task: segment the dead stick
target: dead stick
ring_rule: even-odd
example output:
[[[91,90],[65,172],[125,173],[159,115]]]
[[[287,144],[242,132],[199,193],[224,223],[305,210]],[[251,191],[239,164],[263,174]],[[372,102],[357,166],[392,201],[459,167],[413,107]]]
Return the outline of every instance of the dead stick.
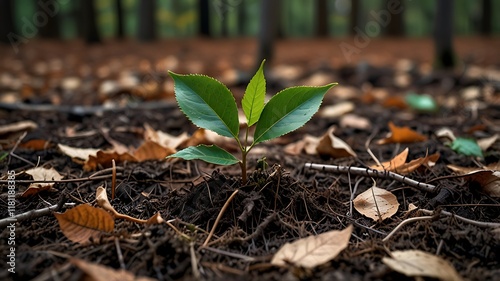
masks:
[[[213,235],[218,224],[222,216],[226,210],[228,208],[229,204],[238,192],[240,190],[236,189],[231,195],[223,206],[217,217],[215,222],[208,236],[202,246],[203,247],[207,246],[208,243]]]
[[[436,186],[416,181],[401,175],[388,171],[381,171],[373,169],[367,168],[346,166],[328,165],[310,163],[306,163],[305,166],[307,168],[318,170],[330,171],[338,173],[342,173],[356,175],[378,178],[389,178],[401,182],[425,192],[429,192],[434,193],[438,190]]]
[[[56,211],[61,207],[57,204],[44,208],[35,210],[31,210],[11,217],[5,218],[0,220],[0,229],[2,229],[11,223],[19,222],[22,221],[26,220],[30,218],[35,218],[47,215],[49,215],[51,212]],[[76,204],[74,203],[65,203],[64,206],[73,206]]]

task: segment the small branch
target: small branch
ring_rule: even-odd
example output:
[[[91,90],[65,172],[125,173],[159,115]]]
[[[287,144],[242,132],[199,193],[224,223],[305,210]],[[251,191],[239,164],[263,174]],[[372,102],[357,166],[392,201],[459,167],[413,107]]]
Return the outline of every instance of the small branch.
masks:
[[[2,229],[11,223],[13,223],[23,221],[32,218],[37,218],[39,217],[48,215],[55,211],[59,210],[61,206],[57,204],[44,208],[35,210],[31,210],[27,212],[10,217],[6,218],[0,220],[0,228]],[[64,206],[73,206],[76,204],[74,203],[65,203]]]
[[[214,224],[208,236],[202,246],[202,247],[206,247],[214,233],[217,226],[222,216],[228,207],[230,203],[239,191],[237,188],[231,195],[225,203],[222,208],[218,215]]]
[[[306,163],[304,167],[317,170],[329,171],[333,172],[364,176],[368,177],[381,178],[387,178],[395,180],[401,182],[425,192],[429,192],[433,193],[437,192],[438,188],[436,186],[416,181],[406,177],[392,172],[386,171],[379,171],[374,169],[348,166],[327,165],[310,163]]]
[[[462,221],[479,227],[490,228],[500,228],[500,223],[490,222],[484,222],[473,220],[460,216],[454,214],[443,210],[439,212],[446,216],[454,217],[455,218]],[[434,212],[429,210],[423,209],[418,209],[422,212],[426,214],[433,214]]]
[[[395,234],[395,233],[405,225],[412,222],[416,221],[425,220],[429,220],[435,218],[432,216],[423,216],[421,217],[417,217],[409,218],[403,221],[395,228],[381,241],[386,242]]]

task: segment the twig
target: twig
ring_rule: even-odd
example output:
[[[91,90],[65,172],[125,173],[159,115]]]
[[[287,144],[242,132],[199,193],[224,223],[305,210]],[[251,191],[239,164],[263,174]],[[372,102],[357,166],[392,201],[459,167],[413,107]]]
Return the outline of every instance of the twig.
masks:
[[[225,255],[231,257],[236,258],[249,262],[255,261],[255,258],[248,256],[236,253],[234,253],[226,251],[211,247],[208,246],[203,248],[206,250],[208,250],[215,253]]]
[[[353,175],[357,175],[370,177],[381,178],[387,178],[395,180],[401,182],[425,192],[429,192],[433,193],[437,192],[438,188],[436,186],[416,181],[401,175],[388,171],[381,171],[373,169],[368,168],[354,167],[348,166],[326,165],[322,164],[306,163],[305,166],[307,168],[318,170],[330,171],[338,173],[349,173]]]
[[[27,212],[16,215],[11,217],[5,218],[0,220],[0,229],[2,229],[11,223],[16,222],[18,222],[26,220],[30,218],[35,218],[47,215],[49,215],[51,212],[56,211],[62,207],[57,204],[44,208],[35,210],[31,210]],[[73,206],[76,204],[74,203],[65,203],[64,206]]]
[[[403,221],[386,236],[382,241],[385,242],[389,240],[395,233],[405,225],[412,222],[422,220],[429,220],[435,218],[432,216],[420,216],[422,217],[417,217],[409,218]]]
[[[446,216],[454,217],[455,218],[462,221],[479,227],[496,228],[500,228],[500,223],[490,222],[483,222],[469,219],[443,210],[441,210],[440,213]],[[430,210],[422,209],[420,209],[420,211],[426,214],[433,214],[434,212]]]
[[[198,267],[198,262],[196,257],[196,253],[194,249],[194,242],[191,242],[190,245],[190,249],[191,265],[193,273],[195,280],[200,280],[201,275],[199,270]]]
[[[206,247],[214,233],[217,226],[222,216],[228,207],[233,198],[235,197],[239,190],[237,188],[231,195],[225,203],[222,208],[218,215],[212,228],[208,236],[202,246],[202,247]]]
[[[114,240],[116,249],[119,262],[121,269],[125,270],[126,269],[126,265],[125,265],[123,256],[119,242],[118,238],[116,236]]]
[[[112,201],[115,197],[116,181],[116,166],[115,161],[116,160],[112,159],[112,180],[111,195]]]

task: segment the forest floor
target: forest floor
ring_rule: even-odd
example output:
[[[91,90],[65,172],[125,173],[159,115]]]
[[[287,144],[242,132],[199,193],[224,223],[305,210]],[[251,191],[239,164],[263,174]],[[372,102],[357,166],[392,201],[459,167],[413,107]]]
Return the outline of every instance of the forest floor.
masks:
[[[320,85],[339,82],[325,97],[322,108],[342,104],[332,112],[321,110],[305,126],[294,132],[256,147],[249,157],[249,182],[242,184],[240,166],[217,166],[199,161],[163,160],[166,149],[153,152],[139,161],[117,159],[114,180],[109,158],[91,165],[64,152],[60,145],[79,148],[135,150],[146,142],[145,136],[194,134],[197,130],[176,107],[172,80],[167,76],[167,69],[179,73],[201,73],[218,78],[235,93],[238,106],[245,87],[245,81],[255,65],[255,41],[250,39],[209,40],[205,39],[170,40],[144,45],[134,42],[107,42],[102,45],[86,46],[80,42],[33,41],[22,46],[16,55],[10,47],[0,46],[0,142],[1,218],[28,213],[16,221],[14,232],[2,219],[0,280],[80,280],[86,276],[99,280],[132,280],[134,276],[165,280],[415,280],[391,268],[384,258],[394,256],[394,251],[420,250],[446,261],[464,280],[496,280],[500,274],[500,180],[491,174],[474,177],[458,177],[466,169],[452,170],[454,166],[500,171],[500,39],[457,38],[456,49],[460,63],[455,71],[432,72],[433,46],[429,39],[395,39],[373,40],[361,49],[355,46],[353,39],[319,40],[292,39],[277,42],[274,59],[266,71],[269,95],[293,85]],[[144,224],[116,218],[112,231],[80,242],[69,239],[53,212],[27,213],[53,206],[52,211],[63,213],[86,203],[97,208],[96,191],[100,185],[107,189],[111,204],[119,213],[146,220],[159,213],[167,223]],[[280,266],[271,263],[273,256],[285,243],[333,230],[345,230],[350,224],[354,227],[347,246],[335,257],[315,267],[300,266],[293,259]],[[407,162],[439,153],[439,158],[407,174],[407,178],[434,185],[435,190],[425,190],[387,177],[375,178],[353,172],[349,174],[306,168],[306,163],[368,168],[377,159],[382,162],[390,160],[409,147]],[[352,207],[353,199],[374,185],[391,192],[397,199],[395,213],[382,220],[368,218]],[[352,148],[357,156],[343,157],[306,152],[294,143],[323,136],[332,126],[336,136]],[[448,128],[455,136],[483,140],[483,157],[466,156],[453,150],[438,131]],[[420,142],[377,144],[388,134],[390,121],[397,126],[407,126],[426,138]],[[440,107],[435,112],[422,112],[410,108],[403,98],[409,93],[430,94]],[[64,178],[51,186],[32,186],[32,177],[25,172],[37,166],[57,171]],[[235,190],[239,190],[228,204],[210,238],[209,234],[221,210]],[[340,47],[344,42],[357,48],[352,57],[345,56]],[[230,150],[230,144],[207,134],[201,142],[217,141]],[[446,276],[433,276],[445,280],[460,280],[451,273]],[[8,272],[10,259],[15,261],[15,274]],[[257,167],[258,160],[264,156],[268,165]],[[110,189],[116,183],[116,197],[111,200]],[[415,218],[399,228],[400,224],[408,218]],[[10,201],[16,210],[9,214]],[[15,198],[7,194],[15,189]],[[14,252],[15,260],[7,258]]]

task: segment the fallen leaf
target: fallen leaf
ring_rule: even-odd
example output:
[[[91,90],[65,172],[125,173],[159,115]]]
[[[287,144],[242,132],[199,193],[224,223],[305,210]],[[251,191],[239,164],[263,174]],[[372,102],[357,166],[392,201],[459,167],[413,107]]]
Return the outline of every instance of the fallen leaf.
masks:
[[[46,140],[40,139],[30,139],[32,140],[24,141],[18,146],[20,147],[33,150],[36,151],[41,151],[47,149],[47,148],[50,144],[50,142]]]
[[[112,213],[114,215],[118,214],[118,213],[114,208],[109,201],[106,191],[106,190],[103,186],[99,186],[96,190],[96,202],[98,206],[107,211]]]
[[[309,155],[314,155],[317,153],[316,148],[319,142],[319,138],[314,136],[309,135],[305,135],[302,139],[296,142],[288,144],[284,147],[284,152],[291,155],[298,155],[302,153],[304,151]]]
[[[428,277],[435,278],[446,281],[455,281],[462,280],[461,276],[460,276],[449,262],[437,256],[418,250],[408,250],[404,251],[397,251],[391,252],[391,257],[385,257],[382,259],[383,263],[390,267],[391,269],[411,277]]]
[[[160,224],[166,221],[161,217],[161,216],[160,212],[157,212],[157,213],[147,220],[146,224]]]
[[[344,102],[338,103],[334,105],[324,106],[322,108],[318,113],[320,117],[327,118],[336,118],[346,114],[353,111],[355,108],[355,106],[353,102],[345,101],[347,102]]]
[[[388,191],[384,189],[373,186],[373,187],[358,195],[353,201],[355,209],[360,213],[376,221],[382,221],[394,215],[398,211],[399,204],[395,195]]]
[[[89,156],[96,156],[99,149],[89,148],[76,148],[61,144],[58,144],[58,148],[66,155],[72,158],[74,161],[82,163],[82,161],[87,161],[89,158]]]
[[[412,172],[416,170],[423,165],[430,167],[434,166],[440,156],[439,153],[437,153],[423,157],[415,159],[405,164],[407,158],[408,152],[408,148],[407,148],[391,160],[386,162],[381,163],[381,165],[376,164],[371,166],[370,168],[381,171],[388,171],[395,172],[401,174],[407,174]]]
[[[483,158],[482,150],[474,139],[472,139],[457,137],[451,144],[451,148],[456,152],[463,155],[470,156],[475,156]]]
[[[0,135],[10,134],[19,132],[28,131],[38,128],[38,125],[34,122],[30,120],[25,120],[27,121],[22,121],[14,123],[4,125],[0,126]]]
[[[173,148],[169,147],[165,147],[153,141],[148,140],[142,144],[133,152],[133,156],[136,160],[140,162],[148,160],[163,160],[168,156],[175,153],[177,151]]]
[[[87,276],[83,276],[82,280],[105,281],[148,281],[157,280],[152,278],[144,277],[138,277],[134,276],[131,272],[121,269],[117,270],[112,268],[103,266],[98,264],[91,263],[80,259],[72,258],[71,257],[70,262],[82,271]]]
[[[33,180],[37,181],[54,180],[60,180],[64,178],[53,168],[48,169],[41,167],[35,167],[24,172],[32,176]],[[34,195],[41,191],[48,190],[53,187],[55,183],[50,182],[48,183],[31,183],[27,190],[25,190],[21,197],[26,197]]]
[[[174,136],[164,132],[160,131],[155,131],[149,124],[145,124],[144,139],[147,141],[151,141],[156,143],[166,148],[177,149],[181,144],[189,139],[188,133],[184,132],[178,136]]]
[[[343,230],[333,230],[314,236],[310,236],[295,241],[291,243],[287,243],[281,247],[271,260],[271,264],[281,266],[292,263],[293,265],[308,268],[312,268],[325,263],[333,259],[343,250],[348,246],[349,241],[353,229],[352,224]]]
[[[353,114],[347,114],[343,116],[342,116],[339,123],[341,128],[352,128],[362,130],[368,130],[372,127],[370,120],[366,118]]]
[[[333,158],[338,158],[354,156],[355,157],[357,156],[350,146],[340,139],[333,134],[334,131],[334,127],[331,127],[326,134],[322,136],[316,148],[319,155],[332,157]]]
[[[382,104],[383,107],[388,108],[406,109],[408,106],[404,98],[398,95],[399,96],[390,96],[385,99]]]
[[[191,137],[180,145],[181,148],[187,147],[196,146],[200,144],[210,145],[214,144],[230,152],[234,152],[239,151],[237,144],[230,138],[219,135],[214,132],[201,128],[196,130]]]
[[[389,161],[380,163],[382,165],[378,165],[378,164],[370,166],[371,169],[373,169],[381,171],[392,171],[394,172],[399,168],[405,164],[409,151],[408,147],[406,149]]]
[[[389,122],[389,127],[391,131],[386,138],[378,141],[377,144],[401,143],[408,143],[419,142],[427,140],[427,137],[416,132],[408,127],[399,127],[395,126],[392,122]]]
[[[95,156],[90,155],[88,159],[84,164],[83,169],[86,171],[92,171],[97,169],[97,167],[101,166],[104,168],[108,168],[112,167],[112,160],[115,160],[116,163],[126,162],[139,162],[136,158],[128,153],[120,154],[116,152],[112,151],[104,151],[98,150]]]
[[[472,182],[479,184],[483,192],[493,197],[500,197],[500,171],[486,170],[477,171],[473,172],[463,175],[466,180],[471,183]]]
[[[112,232],[114,228],[114,221],[111,215],[103,209],[93,207],[87,204],[82,204],[63,213],[54,213],[59,223],[60,228],[65,236],[70,240],[76,243],[84,244],[85,245],[91,243],[91,239],[96,242],[102,234]]]
[[[479,147],[480,147],[482,151],[487,151],[498,139],[500,135],[498,134],[493,135],[493,136],[477,140],[477,143]]]

